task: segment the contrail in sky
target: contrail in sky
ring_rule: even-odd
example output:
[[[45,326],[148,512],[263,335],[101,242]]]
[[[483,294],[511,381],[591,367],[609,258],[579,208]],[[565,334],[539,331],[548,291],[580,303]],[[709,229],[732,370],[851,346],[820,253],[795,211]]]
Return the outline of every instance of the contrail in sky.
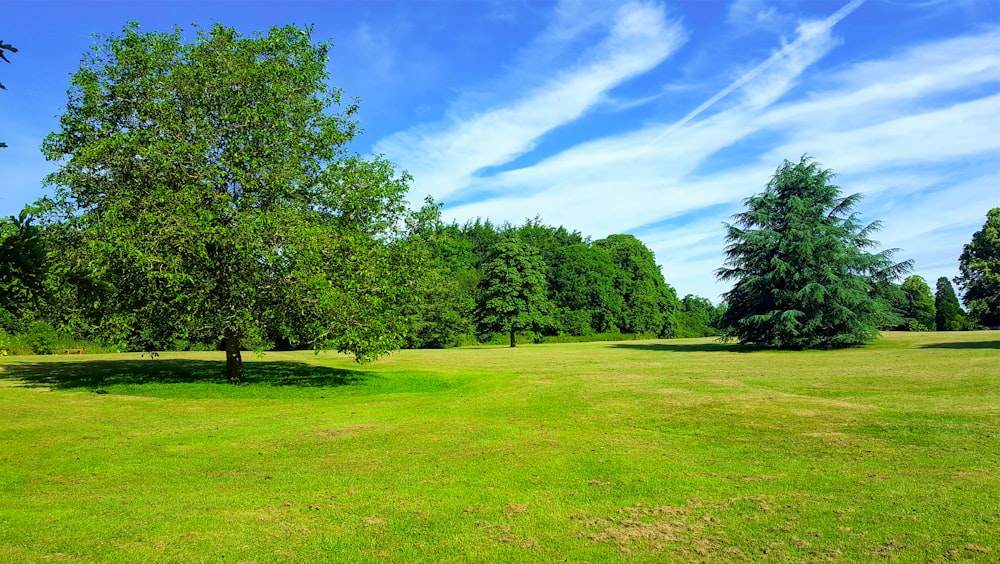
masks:
[[[743,86],[817,34],[829,30],[865,2],[865,0],[852,0],[826,19],[820,28],[806,32],[801,32],[796,40],[786,45],[780,50],[754,68],[744,74],[728,86],[704,102],[671,126],[654,140],[653,143],[658,142],[689,122],[717,102]]]

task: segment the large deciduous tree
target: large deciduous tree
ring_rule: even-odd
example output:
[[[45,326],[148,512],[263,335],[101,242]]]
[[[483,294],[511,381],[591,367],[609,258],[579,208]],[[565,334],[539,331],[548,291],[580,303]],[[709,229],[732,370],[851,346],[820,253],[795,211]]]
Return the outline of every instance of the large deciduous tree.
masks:
[[[493,258],[483,265],[479,305],[476,312],[481,329],[490,332],[501,332],[509,334],[511,348],[516,346],[516,332],[527,330],[539,330],[550,324],[551,306],[547,298],[546,266],[538,250],[515,235],[509,235],[497,243],[494,249]]]
[[[46,138],[44,151],[60,168],[47,179],[55,189],[59,219],[69,223],[76,243],[62,259],[87,265],[112,287],[94,319],[99,334],[133,343],[137,338],[151,346],[171,338],[222,339],[225,343],[228,376],[233,382],[242,379],[242,346],[263,342],[276,333],[294,342],[352,353],[361,361],[398,347],[402,340],[396,306],[408,295],[413,272],[398,263],[407,259],[401,236],[408,177],[381,158],[367,159],[348,153],[345,146],[356,134],[356,104],[341,105],[341,91],[328,86],[328,44],[312,41],[311,30],[289,26],[247,36],[217,24],[186,42],[179,27],[170,32],[143,32],[133,22],[118,35],[103,38],[92,48],[71,80],[69,100],[58,131]]]
[[[963,293],[963,300],[968,309],[969,315],[977,322],[988,327],[1000,326],[1000,208],[993,208],[987,212],[987,219],[982,229],[974,233],[971,242],[965,245],[959,260],[960,275],[954,279]]]
[[[576,243],[557,248],[553,254],[553,262],[550,266],[550,296],[557,309],[556,315],[562,331],[575,335],[582,335],[592,332],[617,332],[625,302],[615,290],[614,282],[617,270],[610,254],[603,248],[582,243]]]
[[[622,315],[617,323],[622,332],[645,334],[653,334],[663,338],[674,337],[673,315],[680,307],[675,290],[667,284],[651,250],[633,235],[615,234],[594,242],[595,247],[606,250],[610,254],[616,269],[614,283],[615,288],[623,300]]]
[[[892,262],[894,251],[868,252],[878,244],[868,236],[879,228],[879,223],[862,224],[853,209],[861,196],[857,194],[842,198],[840,189],[830,182],[834,174],[805,155],[798,163],[786,161],[778,168],[763,192],[745,199],[747,210],[735,215],[733,223],[727,225],[726,263],[716,273],[720,280],[734,283],[733,288],[723,296],[728,306],[722,322],[727,327],[726,336],[756,346],[784,349],[834,348],[866,343],[874,340],[886,306],[877,297],[878,286],[909,270],[910,262]]]
[[[936,308],[933,295],[928,284],[921,276],[911,275],[904,280],[901,286],[903,296],[904,316],[907,330],[928,331],[936,328]]]

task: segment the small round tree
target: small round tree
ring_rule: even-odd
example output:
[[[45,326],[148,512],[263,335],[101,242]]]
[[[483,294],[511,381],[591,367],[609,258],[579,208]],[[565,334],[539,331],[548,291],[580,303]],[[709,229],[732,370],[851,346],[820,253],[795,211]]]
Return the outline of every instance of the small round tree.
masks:
[[[905,318],[908,330],[926,331],[936,329],[936,306],[929,286],[921,276],[913,275],[906,278],[901,285],[901,290],[904,296]]]
[[[516,332],[526,330],[538,330],[550,323],[549,315],[551,307],[547,297],[546,266],[537,249],[525,243],[517,236],[508,236],[496,244],[493,258],[483,265],[480,287],[480,298],[476,313],[481,329],[488,332],[503,332],[509,334],[511,347],[516,347]]]
[[[726,262],[716,273],[720,280],[733,282],[735,287],[724,295],[728,308],[721,324],[728,328],[723,337],[766,348],[793,349],[835,348],[867,343],[875,339],[885,305],[877,296],[878,286],[896,278],[911,267],[910,261],[896,263],[891,260],[895,250],[868,252],[878,244],[868,236],[879,228],[879,223],[862,224],[852,210],[860,199],[858,194],[842,197],[840,188],[831,183],[833,173],[805,155],[798,163],[786,161],[777,170],[764,191],[745,200],[747,210],[735,215],[733,224],[727,224]]]

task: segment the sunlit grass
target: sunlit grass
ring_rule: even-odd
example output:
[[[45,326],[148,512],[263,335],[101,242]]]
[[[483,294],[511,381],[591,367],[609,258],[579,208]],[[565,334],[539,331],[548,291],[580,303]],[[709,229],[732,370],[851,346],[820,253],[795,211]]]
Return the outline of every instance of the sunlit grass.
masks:
[[[826,352],[749,352],[708,339],[405,351],[363,367],[335,354],[273,353],[247,360],[248,384],[234,386],[224,383],[221,353],[166,353],[156,360],[130,355],[79,357],[7,357],[0,367],[0,561],[510,561],[583,561],[882,560],[996,560],[1000,554],[1000,333],[889,334],[870,347]]]

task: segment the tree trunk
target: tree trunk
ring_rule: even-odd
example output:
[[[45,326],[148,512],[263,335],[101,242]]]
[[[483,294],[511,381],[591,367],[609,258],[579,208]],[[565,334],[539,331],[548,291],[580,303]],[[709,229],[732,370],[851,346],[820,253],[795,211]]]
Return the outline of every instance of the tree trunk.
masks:
[[[516,347],[516,343],[515,332],[516,331],[512,330],[510,332],[510,347],[512,348]]]
[[[240,383],[243,379],[243,366],[242,362],[240,341],[234,330],[226,328],[224,335],[224,339],[226,352],[226,376],[230,383]]]

